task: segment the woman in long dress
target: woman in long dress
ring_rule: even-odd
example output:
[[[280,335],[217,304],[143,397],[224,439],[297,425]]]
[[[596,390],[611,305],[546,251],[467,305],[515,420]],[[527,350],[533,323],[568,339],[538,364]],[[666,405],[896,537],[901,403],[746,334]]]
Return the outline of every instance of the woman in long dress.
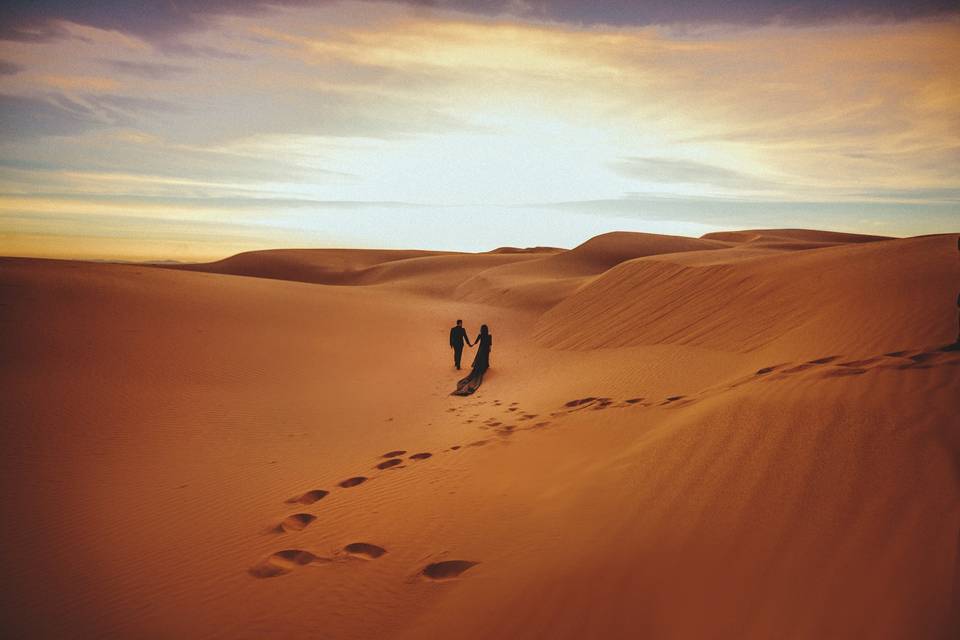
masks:
[[[492,334],[490,334],[487,325],[481,325],[480,332],[474,343],[478,346],[478,350],[473,362],[470,374],[459,381],[456,389],[451,395],[457,395],[464,396],[472,394],[482,383],[484,373],[487,371],[490,365],[490,352],[492,348]]]

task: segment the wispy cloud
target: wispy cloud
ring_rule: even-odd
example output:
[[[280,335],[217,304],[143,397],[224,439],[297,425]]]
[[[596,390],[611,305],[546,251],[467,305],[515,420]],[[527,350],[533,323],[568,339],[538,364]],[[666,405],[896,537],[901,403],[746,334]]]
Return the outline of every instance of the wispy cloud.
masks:
[[[0,75],[13,75],[18,73],[23,70],[22,66],[6,61],[0,60]]]
[[[150,79],[155,79],[168,78],[188,73],[192,70],[187,66],[166,63],[150,62],[138,62],[126,60],[103,59],[103,63],[111,69],[118,72]]]
[[[8,140],[46,136],[62,136],[78,134],[94,128],[109,126],[107,124],[87,117],[87,113],[45,99],[2,94],[0,98],[0,112],[4,113],[0,121],[0,136]]]
[[[650,183],[708,185],[731,190],[757,191],[784,187],[781,183],[736,170],[689,160],[632,157],[611,163],[614,170],[626,176]]]
[[[599,0],[592,2],[577,0],[396,0],[400,4],[423,11],[463,13],[484,16],[522,18],[583,25],[631,26],[678,24],[795,24],[806,25],[838,20],[903,20],[956,14],[959,8],[953,0],[919,0],[907,3],[894,0],[807,0],[803,2],[782,2],[766,0],[644,0]],[[71,22],[100,29],[120,31],[155,40],[175,38],[178,34],[208,28],[218,19],[228,16],[262,15],[279,6],[294,7],[331,4],[331,0],[181,0],[175,2],[131,3],[119,0],[79,3],[66,0],[8,0],[4,9],[4,20],[0,25],[0,39],[35,41],[65,36],[62,22]]]

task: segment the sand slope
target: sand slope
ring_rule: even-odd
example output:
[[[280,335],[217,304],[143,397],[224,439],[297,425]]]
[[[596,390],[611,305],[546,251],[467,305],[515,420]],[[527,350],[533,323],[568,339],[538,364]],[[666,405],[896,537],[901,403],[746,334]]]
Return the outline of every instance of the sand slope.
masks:
[[[921,343],[930,335],[949,337],[952,326],[950,314],[942,311],[956,285],[955,273],[945,267],[952,256],[948,238],[934,237],[838,246],[703,266],[691,266],[650,258],[631,261],[611,270],[541,317],[535,335],[546,346],[566,348],[593,348],[665,343],[689,344],[729,351],[748,351],[776,345],[787,357],[814,357],[824,350],[868,354]],[[890,292],[898,292],[893,303]]]
[[[486,270],[461,284],[455,292],[460,300],[539,311],[544,311],[568,296],[594,277],[627,260],[646,256],[710,250],[727,246],[720,242],[681,237],[629,232],[611,232],[591,239],[571,250]]]
[[[960,272],[955,236],[878,240],[802,231],[762,231],[694,239],[608,233],[568,252],[501,252],[475,255],[392,252],[261,252],[188,269],[0,258],[0,383],[5,388],[0,547],[8,588],[0,625],[12,637],[365,638],[382,636],[484,638],[948,638],[960,600],[960,433],[956,428],[960,352],[939,349],[956,335],[954,303]],[[476,396],[456,399],[446,331],[461,316],[472,334],[485,321],[495,335],[493,367]]]
[[[275,250],[245,252],[219,261],[207,263],[167,265],[171,268],[185,270],[325,284],[349,284],[367,268],[397,260],[438,255],[439,252],[408,250],[319,249],[279,249]]]

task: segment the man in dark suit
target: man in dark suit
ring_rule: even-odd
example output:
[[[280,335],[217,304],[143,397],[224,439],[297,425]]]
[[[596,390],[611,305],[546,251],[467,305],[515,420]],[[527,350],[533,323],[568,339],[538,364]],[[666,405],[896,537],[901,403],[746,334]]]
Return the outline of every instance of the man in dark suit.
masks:
[[[462,320],[457,319],[455,327],[451,328],[450,333],[450,345],[454,352],[454,362],[457,370],[461,369],[461,357],[465,341],[470,346],[472,346],[462,325]]]

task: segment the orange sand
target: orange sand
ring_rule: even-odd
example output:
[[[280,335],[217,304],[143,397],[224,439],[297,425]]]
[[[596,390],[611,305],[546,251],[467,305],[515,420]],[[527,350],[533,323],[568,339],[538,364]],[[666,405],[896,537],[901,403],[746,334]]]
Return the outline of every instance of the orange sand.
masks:
[[[62,638],[948,638],[958,630],[960,507],[960,353],[937,350],[956,336],[955,300],[960,273],[955,235],[894,239],[810,231],[769,230],[715,234],[699,239],[621,233],[602,235],[573,250],[498,251],[485,254],[325,250],[253,252],[208,265],[172,268],[0,258],[3,457],[2,551],[5,592],[1,624],[5,637]],[[445,334],[459,316],[473,336],[484,321],[495,336],[491,370],[476,396],[450,397],[457,379]]]

